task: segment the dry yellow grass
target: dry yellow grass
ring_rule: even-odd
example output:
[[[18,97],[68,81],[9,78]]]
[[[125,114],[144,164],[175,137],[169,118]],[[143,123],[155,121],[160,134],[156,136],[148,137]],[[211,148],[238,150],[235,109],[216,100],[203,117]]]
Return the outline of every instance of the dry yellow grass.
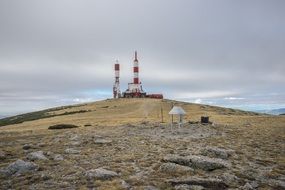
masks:
[[[130,123],[139,123],[143,121],[157,122],[161,122],[161,107],[163,111],[164,122],[170,122],[170,117],[167,113],[171,110],[172,103],[182,106],[188,114],[184,117],[187,122],[187,120],[199,121],[202,115],[206,115],[210,116],[210,119],[216,122],[220,122],[226,124],[231,124],[231,123],[240,125],[244,124],[251,119],[253,114],[249,112],[243,112],[231,109],[186,103],[167,100],[147,99],[111,99],[87,104],[79,105],[74,107],[63,109],[56,111],[49,112],[50,115],[58,115],[66,112],[87,111],[87,112],[68,115],[57,116],[33,121],[28,121],[20,124],[0,127],[0,131],[14,131],[47,129],[48,126],[63,123],[68,123],[82,126],[86,124],[97,125],[102,125],[115,126]],[[265,116],[261,116],[262,118],[266,118]]]
[[[284,153],[285,147],[285,116],[271,116],[236,110],[167,100],[145,99],[112,99],[103,101],[80,105],[48,113],[56,115],[68,112],[74,112],[84,110],[88,112],[65,115],[36,120],[8,126],[0,127],[0,149],[8,155],[0,164],[0,168],[4,168],[12,162],[20,158],[26,160],[26,153],[22,148],[24,144],[30,144],[34,147],[31,151],[42,150],[46,153],[60,154],[64,155],[65,160],[61,162],[55,162],[50,159],[46,161],[35,161],[42,169],[35,174],[28,174],[10,179],[13,183],[11,189],[28,188],[35,184],[36,189],[55,188],[75,188],[86,189],[94,187],[101,189],[122,189],[121,180],[125,181],[136,189],[143,189],[148,185],[155,186],[162,189],[173,189],[165,181],[174,177],[196,176],[219,177],[225,172],[235,175],[241,179],[237,184],[233,184],[233,188],[244,185],[248,180],[258,180],[258,176],[262,175],[267,181],[262,183],[258,181],[260,189],[273,189],[278,186],[267,184],[272,181],[284,179],[285,163]],[[168,174],[159,171],[160,161],[166,154],[198,154],[204,146],[211,146],[234,150],[235,156],[229,159],[233,167],[229,170],[219,170],[208,173],[200,170],[187,174]],[[204,130],[213,129],[216,134],[205,138],[192,138],[185,135],[174,134],[172,139],[169,130],[169,123],[171,118],[168,113],[173,103],[182,106],[187,113],[183,121],[199,121],[202,115],[208,115],[215,124],[214,126],[199,126]],[[85,179],[84,171],[99,167],[104,167],[120,173],[120,178],[108,181],[89,181]],[[62,124],[76,124],[80,128],[60,130],[48,130],[49,125]],[[114,140],[110,145],[99,145],[93,143],[97,136]],[[74,147],[81,150],[80,155],[68,155],[64,153],[65,148]],[[71,139],[78,134],[80,145],[75,145]],[[0,177],[6,185],[1,187],[9,187],[7,179]],[[164,123],[161,123],[161,108],[163,112]],[[51,179],[42,179],[42,175],[47,176]],[[191,125],[187,127],[191,129]]]

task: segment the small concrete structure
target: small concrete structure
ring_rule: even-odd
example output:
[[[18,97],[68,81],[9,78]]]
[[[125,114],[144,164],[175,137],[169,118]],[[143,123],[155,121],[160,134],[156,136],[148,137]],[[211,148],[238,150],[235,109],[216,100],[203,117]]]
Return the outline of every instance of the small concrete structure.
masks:
[[[182,107],[176,106],[172,106],[174,107],[170,110],[169,114],[172,115],[179,115],[179,119],[178,126],[180,127],[182,125],[183,121],[183,115],[187,114],[186,113],[183,109]],[[173,125],[173,119],[171,122],[171,129]]]

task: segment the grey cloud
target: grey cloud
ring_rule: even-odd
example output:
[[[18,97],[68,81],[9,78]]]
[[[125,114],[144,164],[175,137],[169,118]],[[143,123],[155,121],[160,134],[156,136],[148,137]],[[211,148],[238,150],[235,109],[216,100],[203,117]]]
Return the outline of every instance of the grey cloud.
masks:
[[[179,0],[175,1],[129,0],[85,0],[81,1],[67,0],[58,1],[16,0],[2,0],[0,4],[0,115],[7,113],[8,108],[13,107],[14,112],[28,111],[52,106],[106,98],[110,97],[112,93],[113,74],[113,63],[118,58],[121,64],[121,84],[123,91],[132,79],[132,62],[134,50],[138,50],[141,69],[140,75],[145,89],[152,92],[163,92],[166,98],[178,98],[191,101],[198,99],[223,105],[246,104],[246,103],[259,104],[265,102],[283,105],[285,100],[285,92],[281,87],[285,82],[284,72],[285,68],[285,25],[283,21],[285,4],[283,0],[270,1],[264,0],[242,1],[226,0]],[[245,99],[226,100],[225,97],[241,97]],[[267,94],[271,92],[279,93],[278,97]],[[261,94],[257,97],[252,99],[251,94]],[[275,102],[269,101],[271,97]]]

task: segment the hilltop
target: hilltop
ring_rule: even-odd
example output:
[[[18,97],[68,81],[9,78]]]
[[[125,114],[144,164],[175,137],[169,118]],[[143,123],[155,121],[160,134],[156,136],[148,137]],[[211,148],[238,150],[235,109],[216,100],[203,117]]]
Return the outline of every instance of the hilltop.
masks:
[[[84,124],[101,125],[111,125],[111,126],[130,123],[139,123],[143,121],[158,122],[162,122],[161,113],[162,108],[164,121],[169,122],[169,116],[168,114],[173,104],[178,105],[183,107],[187,113],[185,120],[199,121],[201,116],[204,115],[210,116],[214,120],[224,119],[224,116],[244,116],[263,115],[257,113],[227,108],[198,104],[169,100],[145,99],[109,99],[87,104],[82,104],[53,108],[24,114],[6,118],[0,120],[0,127],[8,125],[19,124],[8,128],[11,129],[16,127],[23,130],[34,129],[39,129],[49,125],[65,122],[69,122],[83,126]],[[33,128],[35,123],[39,128]]]
[[[7,118],[0,120],[0,182],[0,189],[96,189],[226,189],[230,188],[251,189],[280,189],[285,188],[284,179],[285,162],[284,158],[285,116],[273,116],[219,107],[167,100],[147,99],[110,99],[91,103],[54,108]],[[181,106],[187,111],[182,128],[175,127],[171,129],[169,124],[171,119],[168,114],[173,104]],[[67,124],[78,128],[50,130],[49,126]],[[209,116],[212,124],[203,124],[199,123],[201,116]]]

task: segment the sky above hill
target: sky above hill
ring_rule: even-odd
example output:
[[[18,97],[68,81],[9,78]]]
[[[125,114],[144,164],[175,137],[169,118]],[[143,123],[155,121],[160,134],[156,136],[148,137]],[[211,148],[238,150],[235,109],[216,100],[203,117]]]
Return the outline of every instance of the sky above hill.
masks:
[[[37,110],[50,107],[98,100],[112,97],[112,87],[114,80],[113,64],[117,58],[121,65],[121,89],[125,91],[128,82],[132,81],[132,63],[135,49],[137,50],[140,63],[140,76],[144,89],[150,93],[163,93],[165,98],[245,109],[258,110],[285,107],[285,21],[285,1],[281,0],[162,0],[50,0],[46,1],[32,0],[1,0],[0,5],[0,115],[9,115]]]

